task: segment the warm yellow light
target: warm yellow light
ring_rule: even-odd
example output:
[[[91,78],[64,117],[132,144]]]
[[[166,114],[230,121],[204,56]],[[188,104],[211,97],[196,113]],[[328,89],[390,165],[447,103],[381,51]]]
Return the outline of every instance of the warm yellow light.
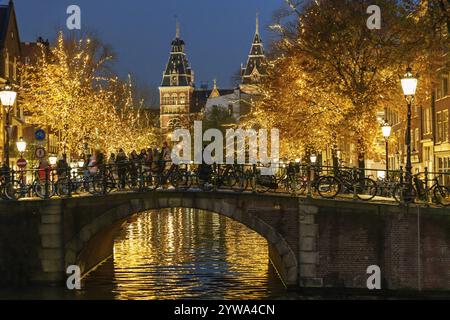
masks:
[[[388,138],[390,137],[392,128],[389,124],[385,123],[382,127],[382,131],[383,137],[387,139]]]
[[[14,105],[17,95],[17,93],[11,89],[13,88],[8,84],[7,83],[2,91],[0,91],[0,99],[3,106],[10,107]]]
[[[26,149],[27,144],[24,140],[23,137],[20,137],[18,141],[16,143],[17,148],[19,152],[20,153],[24,153]]]
[[[52,166],[56,165],[57,161],[57,157],[55,156],[50,156],[49,159],[50,166],[51,164]]]
[[[406,73],[401,80],[402,89],[405,96],[414,96],[416,92],[418,82],[417,78],[414,77],[412,73],[412,69],[408,67],[406,71]]]
[[[317,156],[314,154],[313,153],[310,157],[310,159],[311,163],[315,164],[317,160]]]

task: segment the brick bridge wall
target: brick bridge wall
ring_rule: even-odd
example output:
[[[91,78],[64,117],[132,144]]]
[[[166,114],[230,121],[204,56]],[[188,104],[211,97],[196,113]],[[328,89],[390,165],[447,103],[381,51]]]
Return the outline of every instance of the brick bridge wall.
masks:
[[[450,209],[404,207],[393,205],[332,200],[302,199],[280,196],[243,194],[155,192],[144,194],[114,194],[103,197],[90,197],[44,201],[0,202],[0,283],[61,282],[65,277],[64,269],[71,264],[79,264],[85,272],[111,254],[113,240],[116,233],[133,214],[148,209],[175,207],[197,208],[219,213],[239,221],[268,239],[270,257],[286,285],[291,287],[314,288],[366,288],[367,266],[377,265],[381,268],[382,288],[392,290],[416,289],[450,291]]]

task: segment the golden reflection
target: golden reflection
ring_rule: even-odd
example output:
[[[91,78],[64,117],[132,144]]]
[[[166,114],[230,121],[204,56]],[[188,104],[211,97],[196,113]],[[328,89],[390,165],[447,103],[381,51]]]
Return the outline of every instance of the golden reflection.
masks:
[[[267,298],[270,290],[268,282],[273,280],[273,275],[269,273],[268,249],[266,240],[245,226],[224,216],[208,212],[190,209],[169,209],[165,210],[152,211],[139,214],[136,221],[129,224],[117,238],[114,245],[113,260],[100,267],[85,278],[84,286],[87,291],[108,281],[112,282],[111,290],[114,298],[119,299],[254,299]]]

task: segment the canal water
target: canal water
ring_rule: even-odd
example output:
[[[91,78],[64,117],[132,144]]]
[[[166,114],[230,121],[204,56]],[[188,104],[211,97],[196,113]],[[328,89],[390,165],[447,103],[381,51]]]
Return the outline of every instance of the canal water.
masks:
[[[145,212],[137,215],[135,221],[125,226],[115,240],[113,256],[83,278],[80,297],[92,299],[254,299],[285,298],[287,293],[275,270],[268,260],[268,248],[266,240],[245,226],[229,218],[213,213],[189,209],[169,209]]]
[[[113,255],[88,274],[83,277],[81,290],[70,291],[64,288],[35,287],[31,288],[0,288],[0,299],[132,299],[136,300],[173,299],[299,299],[295,293],[287,292],[268,258],[268,246],[265,239],[245,226],[229,218],[213,213],[190,209],[168,209],[140,213],[134,216],[133,222],[126,224],[115,239]]]

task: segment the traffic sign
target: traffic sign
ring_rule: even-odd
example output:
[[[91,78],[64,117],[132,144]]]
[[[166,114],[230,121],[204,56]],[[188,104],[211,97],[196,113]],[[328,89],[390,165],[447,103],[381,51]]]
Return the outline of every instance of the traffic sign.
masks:
[[[27,161],[24,159],[22,158],[17,161],[17,166],[20,168],[25,168],[27,165]]]
[[[35,131],[35,136],[36,140],[40,141],[45,140],[46,136],[46,134],[44,130],[43,129],[39,129]]]
[[[40,159],[44,158],[46,156],[46,152],[44,148],[40,147],[36,148],[35,152],[35,156]]]

